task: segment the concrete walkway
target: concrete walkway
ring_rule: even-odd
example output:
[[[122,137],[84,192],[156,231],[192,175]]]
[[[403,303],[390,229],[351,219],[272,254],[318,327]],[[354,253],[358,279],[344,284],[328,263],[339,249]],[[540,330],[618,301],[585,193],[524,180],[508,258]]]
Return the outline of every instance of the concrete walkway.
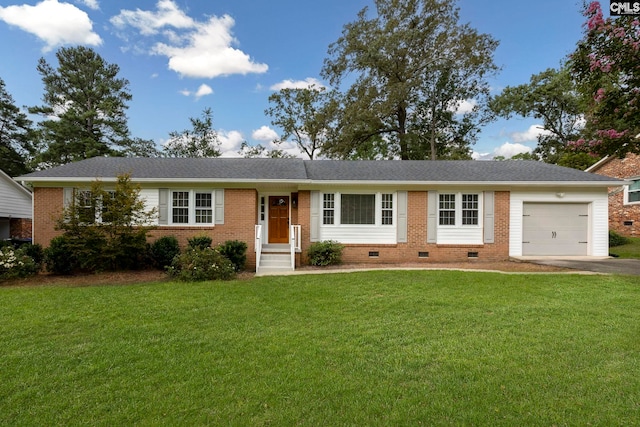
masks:
[[[538,264],[559,267],[568,268],[583,271],[587,271],[604,274],[618,274],[640,276],[640,259],[619,259],[607,257],[598,258],[590,257],[517,257],[521,260]]]

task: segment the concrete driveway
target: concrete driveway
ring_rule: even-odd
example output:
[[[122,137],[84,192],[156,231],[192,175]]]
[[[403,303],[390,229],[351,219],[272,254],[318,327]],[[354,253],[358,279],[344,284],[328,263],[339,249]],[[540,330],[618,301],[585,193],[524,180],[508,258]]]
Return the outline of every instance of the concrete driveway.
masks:
[[[588,271],[598,273],[632,275],[640,276],[640,259],[628,259],[604,258],[570,257],[542,257],[538,258],[530,257],[521,257],[520,259],[533,263],[573,269],[583,271]]]

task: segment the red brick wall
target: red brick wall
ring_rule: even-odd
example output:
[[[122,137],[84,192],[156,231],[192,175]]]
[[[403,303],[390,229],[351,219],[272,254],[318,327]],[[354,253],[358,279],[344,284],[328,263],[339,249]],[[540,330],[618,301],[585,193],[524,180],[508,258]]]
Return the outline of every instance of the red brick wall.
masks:
[[[226,189],[225,194],[225,224],[209,227],[189,227],[161,226],[149,233],[149,242],[152,242],[159,237],[167,235],[176,236],[183,247],[187,245],[187,241],[190,237],[206,235],[212,237],[214,246],[227,240],[239,240],[247,243],[247,268],[255,268],[254,230],[258,212],[256,191],[251,189]],[[51,239],[61,233],[55,230],[55,223],[62,213],[63,205],[63,188],[35,188],[34,193],[34,243],[40,243],[44,248],[48,246]]]
[[[55,221],[61,217],[63,208],[63,188],[42,188],[36,187],[33,193],[33,207],[34,211],[33,226],[33,243],[41,244],[44,247],[48,247],[50,241],[56,236],[62,234],[55,230]]]
[[[506,260],[509,256],[509,210],[510,196],[508,191],[495,192],[495,243],[476,245],[440,245],[427,243],[427,191],[408,192],[408,243],[378,245],[370,244],[348,244],[343,251],[343,263],[369,263],[382,264],[451,262],[470,261]],[[302,228],[302,263],[307,265],[306,251],[311,243],[309,239],[310,233],[310,192],[299,192],[299,203],[298,214]],[[478,258],[468,258],[468,252],[478,252]],[[419,257],[419,252],[428,252],[429,256],[425,258]],[[370,257],[368,252],[379,252],[378,257]]]
[[[640,235],[640,204],[630,205],[624,205],[624,191],[619,187],[609,188],[609,228],[623,235],[636,237]],[[629,154],[624,158],[613,158],[592,172],[598,174],[621,179],[640,177],[640,156],[635,154]],[[632,225],[624,225],[624,221],[632,221]]]
[[[181,247],[186,247],[189,238],[206,235],[212,237],[212,245],[215,246],[228,240],[238,240],[247,243],[247,270],[255,269],[255,225],[257,221],[258,209],[257,192],[252,189],[225,189],[224,196],[225,215],[223,224],[212,227],[191,227],[161,226],[150,232],[148,241],[152,242],[159,237],[169,235],[175,236],[180,243]]]
[[[27,239],[32,238],[32,220],[27,218],[11,218],[10,221],[10,235],[12,239]]]

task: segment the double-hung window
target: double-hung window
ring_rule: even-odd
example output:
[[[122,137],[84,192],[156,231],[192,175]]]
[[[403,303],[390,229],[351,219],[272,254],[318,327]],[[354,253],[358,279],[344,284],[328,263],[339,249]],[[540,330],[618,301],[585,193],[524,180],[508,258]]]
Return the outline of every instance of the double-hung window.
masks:
[[[335,222],[335,194],[331,193],[324,193],[323,196],[323,225],[333,225]]]
[[[480,214],[480,196],[476,193],[440,193],[438,201],[438,224],[441,226],[478,226]]]
[[[90,190],[78,190],[77,195],[76,193],[77,215],[80,223],[87,224],[92,224],[96,222],[96,213],[97,199],[94,195]]]
[[[191,190],[176,190],[171,192],[171,211],[170,216],[172,224],[195,225],[202,225],[213,224],[214,220],[214,192],[210,190],[209,191]]]
[[[439,194],[439,225],[456,225],[455,216],[456,218],[456,194]]]
[[[195,222],[198,224],[209,224],[213,223],[213,196],[211,192],[206,193],[195,193]]]
[[[381,194],[381,225],[393,225],[393,194],[384,193],[386,194]]]
[[[479,201],[479,194],[462,194],[462,225],[478,225]]]
[[[632,182],[627,189],[626,199],[626,203],[640,203],[640,178],[635,178]]]

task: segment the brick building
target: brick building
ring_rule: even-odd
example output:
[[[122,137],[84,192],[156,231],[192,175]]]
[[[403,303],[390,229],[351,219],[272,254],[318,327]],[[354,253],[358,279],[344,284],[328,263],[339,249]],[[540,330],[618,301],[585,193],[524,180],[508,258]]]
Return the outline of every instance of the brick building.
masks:
[[[614,186],[609,188],[609,228],[617,232],[622,235],[630,237],[640,237],[640,155],[629,153],[624,158],[614,157],[606,157],[590,167],[586,171],[610,177],[621,179],[628,180],[630,184]]]
[[[521,161],[486,162],[478,161],[351,161],[284,159],[169,159],[95,158],[19,177],[34,186],[34,241],[45,246],[57,233],[53,225],[75,192],[87,189],[92,181],[98,179],[107,187],[121,174],[129,173],[133,182],[139,184],[146,204],[157,211],[153,236],[174,235],[184,244],[189,237],[206,234],[216,243],[240,239],[248,244],[248,264],[262,272],[280,267],[289,269],[306,262],[306,251],[313,242],[331,240],[345,244],[343,261],[355,263],[445,262],[467,260],[500,260],[522,256],[608,256],[607,187],[619,185],[618,180],[580,171],[537,162]]]

